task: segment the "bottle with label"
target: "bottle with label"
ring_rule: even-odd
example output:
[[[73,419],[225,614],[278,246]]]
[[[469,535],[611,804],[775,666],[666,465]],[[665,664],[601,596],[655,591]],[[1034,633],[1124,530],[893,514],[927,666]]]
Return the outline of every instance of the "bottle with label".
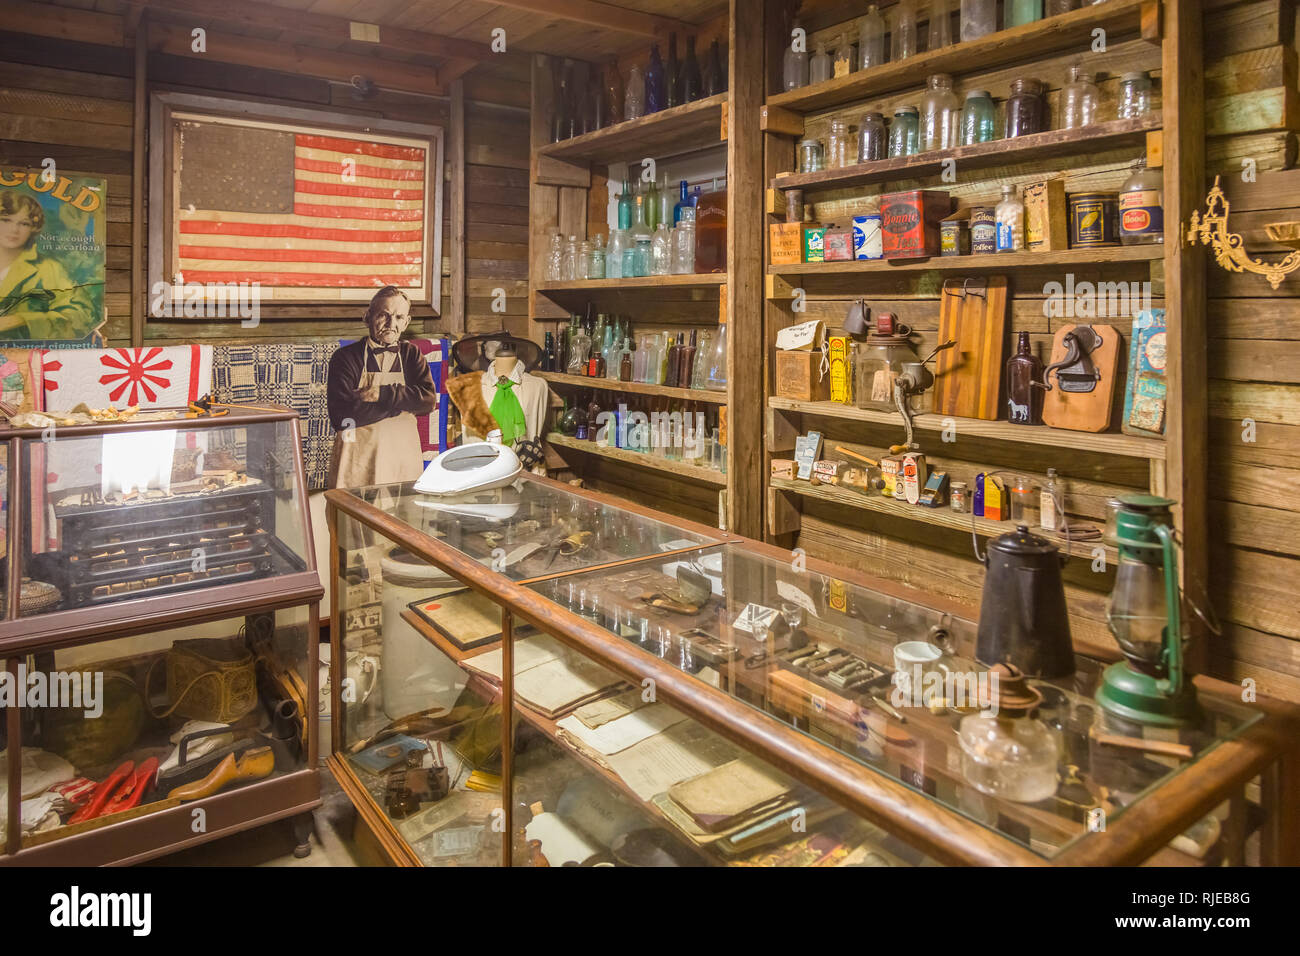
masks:
[[[1008,408],[1008,421],[1013,424],[1024,425],[1041,425],[1045,390],[1043,386],[1044,363],[1032,352],[1029,331],[1019,331],[1017,353],[1006,361],[1005,373]]]
[[[1057,502],[1063,505],[1062,488],[1055,469],[1050,467],[1047,471],[1047,477],[1040,490],[1040,527],[1045,530],[1056,531],[1062,524],[1062,515]]]
[[[1163,178],[1161,170],[1148,168],[1143,159],[1133,165],[1133,171],[1121,188],[1118,201],[1120,217],[1120,240],[1123,245],[1156,244],[1163,242]]]
[[[1021,251],[1024,246],[1024,230],[1025,208],[1023,203],[1018,197],[1016,187],[1009,185],[1003,187],[1003,199],[995,209],[996,222],[997,252]]]
[[[696,236],[695,273],[716,273],[725,272],[727,268],[727,256],[726,252],[728,220],[727,205],[727,189],[714,189],[700,198],[696,214]]]

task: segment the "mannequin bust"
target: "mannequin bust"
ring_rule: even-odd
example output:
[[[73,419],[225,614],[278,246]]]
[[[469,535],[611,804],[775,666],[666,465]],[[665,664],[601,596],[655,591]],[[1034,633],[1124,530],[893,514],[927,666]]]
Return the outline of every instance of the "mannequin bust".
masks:
[[[509,377],[518,364],[518,355],[512,346],[506,345],[497,354],[492,363],[492,372],[497,377]]]
[[[543,379],[529,374],[525,365],[520,359],[518,346],[510,339],[503,341],[487,368],[481,375],[481,387],[483,399],[502,428],[504,442],[512,446],[517,440],[536,440],[545,422],[549,396],[548,386]]]

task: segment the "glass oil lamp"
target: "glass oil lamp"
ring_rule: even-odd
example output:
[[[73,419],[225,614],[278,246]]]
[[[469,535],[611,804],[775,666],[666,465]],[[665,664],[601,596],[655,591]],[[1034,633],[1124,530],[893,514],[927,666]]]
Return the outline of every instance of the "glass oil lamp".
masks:
[[[1095,697],[1105,713],[1131,722],[1164,727],[1181,727],[1196,723],[1200,716],[1195,689],[1185,668],[1177,562],[1172,527],[1172,500],[1141,494],[1122,496],[1112,502],[1114,513],[1113,541],[1120,553],[1115,584],[1107,604],[1107,621],[1127,660],[1108,666]]]
[[[1034,714],[1043,699],[1042,693],[1028,685],[1022,672],[1011,664],[997,664],[989,669],[990,683],[997,676],[996,690],[990,686],[993,707],[980,713],[964,717],[959,726],[963,777],[976,789],[988,795],[1016,802],[1035,803],[1052,797],[1057,791],[1058,746],[1054,735]]]

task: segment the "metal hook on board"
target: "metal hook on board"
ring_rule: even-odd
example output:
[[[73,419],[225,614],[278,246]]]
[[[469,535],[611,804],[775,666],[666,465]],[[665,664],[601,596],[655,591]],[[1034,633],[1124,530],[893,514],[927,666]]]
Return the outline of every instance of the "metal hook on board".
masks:
[[[987,290],[988,280],[974,277],[966,277],[961,280],[962,285],[959,291],[953,291],[948,287],[959,280],[955,279],[945,279],[942,289],[943,294],[958,297],[965,300],[969,295],[987,300]],[[973,290],[969,287],[972,282],[978,283],[978,287]]]

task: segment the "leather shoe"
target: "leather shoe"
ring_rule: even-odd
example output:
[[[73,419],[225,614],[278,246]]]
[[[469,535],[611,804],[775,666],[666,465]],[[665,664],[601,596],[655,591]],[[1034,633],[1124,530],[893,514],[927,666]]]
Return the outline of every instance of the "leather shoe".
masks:
[[[175,788],[168,794],[169,798],[187,801],[205,798],[219,792],[234,783],[250,782],[270,776],[274,769],[274,756],[270,747],[259,747],[248,750],[238,760],[235,754],[229,754],[203,779]]]

